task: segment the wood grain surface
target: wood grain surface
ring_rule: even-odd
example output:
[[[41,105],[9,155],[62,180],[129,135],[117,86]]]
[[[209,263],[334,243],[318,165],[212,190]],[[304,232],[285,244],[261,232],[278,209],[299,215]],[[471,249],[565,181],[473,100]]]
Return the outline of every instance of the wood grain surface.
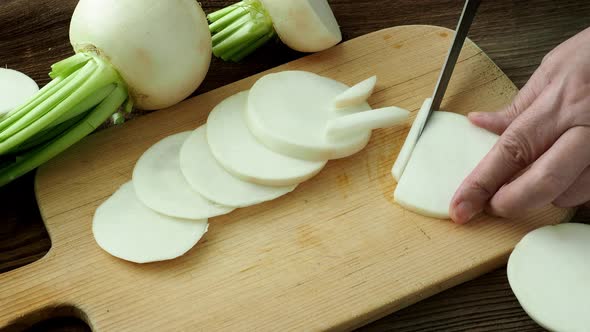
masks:
[[[519,87],[523,85],[546,53],[558,44],[590,24],[590,4],[586,1],[508,1],[484,1],[469,35]],[[495,272],[430,298],[361,329],[373,331],[389,330],[404,331],[435,330],[462,331],[468,330],[489,331],[497,330],[532,331],[541,330],[520,309],[507,284],[503,268]],[[67,40],[67,25],[76,0],[5,0],[0,3],[0,64],[26,72],[42,84],[46,83],[49,65],[71,53]],[[32,177],[28,176],[0,190],[0,271],[7,271],[35,260],[47,253],[50,243],[40,219],[33,193]],[[463,1],[394,1],[334,0],[332,6],[342,27],[344,38],[348,39],[386,27],[404,24],[432,24],[454,28]],[[229,64],[214,60],[206,82],[194,93],[199,94],[302,56],[279,44],[270,44],[242,64]],[[85,330],[85,325],[67,318],[37,324],[32,330]],[[227,4],[227,1],[201,1],[207,12]],[[587,222],[590,218],[588,211],[580,211],[574,220]],[[59,311],[55,314],[72,314]]]

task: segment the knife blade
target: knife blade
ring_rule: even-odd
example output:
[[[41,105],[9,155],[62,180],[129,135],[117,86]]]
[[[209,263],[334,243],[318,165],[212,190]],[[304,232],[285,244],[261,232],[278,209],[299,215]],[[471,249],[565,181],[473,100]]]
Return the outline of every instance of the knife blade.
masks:
[[[439,109],[441,103],[454,69],[456,63],[471,25],[475,16],[481,0],[466,0],[465,4],[456,29],[454,39],[448,53],[432,96],[432,103],[427,115],[426,120],[420,129],[418,137],[420,137],[429,119],[434,111]]]

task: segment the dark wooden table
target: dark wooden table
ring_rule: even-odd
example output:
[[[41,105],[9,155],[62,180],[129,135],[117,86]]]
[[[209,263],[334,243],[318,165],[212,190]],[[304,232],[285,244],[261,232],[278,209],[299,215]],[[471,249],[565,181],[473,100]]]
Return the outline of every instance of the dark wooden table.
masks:
[[[469,35],[499,66],[519,88],[523,86],[547,52],[568,38],[590,25],[590,2],[586,0],[484,0]],[[464,331],[468,330],[487,331],[543,331],[522,310],[511,291],[506,278],[505,269],[500,269],[425,300],[364,327],[359,331]],[[26,72],[41,85],[48,83],[49,66],[72,53],[68,40],[68,23],[77,0],[0,0],[0,65]],[[429,24],[454,28],[463,4],[463,0],[426,0],[422,1],[400,0],[332,0],[331,4],[340,24],[345,40],[387,27],[411,24]],[[47,252],[51,244],[43,225],[35,202],[32,174],[0,189],[0,274],[39,259]],[[214,60],[205,82],[194,94],[199,94],[303,56],[277,43],[271,43],[240,64],[232,64]],[[36,331],[85,331],[89,329],[83,322],[70,317],[41,322],[30,329]],[[227,5],[230,1],[201,0],[205,12]],[[587,210],[579,210],[574,221],[589,222],[590,214]]]

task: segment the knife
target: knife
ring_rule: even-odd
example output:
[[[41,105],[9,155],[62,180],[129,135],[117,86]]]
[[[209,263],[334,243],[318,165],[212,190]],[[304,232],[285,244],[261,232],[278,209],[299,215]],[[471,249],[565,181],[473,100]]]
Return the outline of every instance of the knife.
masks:
[[[432,103],[427,115],[426,120],[420,129],[418,137],[420,137],[425,126],[434,111],[439,109],[441,103],[451,77],[457,60],[461,51],[463,45],[478,8],[481,0],[466,0],[464,7],[457,26],[453,42],[448,52],[447,57],[443,66],[432,97]]]

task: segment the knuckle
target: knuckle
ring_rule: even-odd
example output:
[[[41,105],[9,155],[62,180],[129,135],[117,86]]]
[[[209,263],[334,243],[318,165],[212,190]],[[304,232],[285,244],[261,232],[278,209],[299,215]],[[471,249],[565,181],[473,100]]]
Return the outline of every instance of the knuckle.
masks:
[[[495,216],[505,218],[509,218],[514,217],[515,211],[512,206],[510,206],[505,200],[497,199],[492,200],[492,201],[488,210],[489,213]]]
[[[533,160],[533,154],[531,146],[526,138],[521,134],[512,132],[510,133],[506,133],[500,141],[498,147],[505,163],[510,167],[522,169],[528,166]]]
[[[515,101],[509,105],[505,110],[505,112],[508,117],[509,118],[513,119],[517,117],[519,115],[520,105],[518,105],[518,101]]]
[[[523,209],[519,200],[516,200],[499,192],[492,200],[490,204],[490,213],[496,216],[506,218],[510,218],[517,217],[526,211]]]
[[[555,52],[555,49],[553,49],[544,56],[543,57],[541,63],[541,64],[545,64],[551,61]]]
[[[566,108],[571,108],[583,110],[589,113],[587,109],[587,105],[590,104],[590,97],[589,93],[590,89],[590,78],[585,78],[574,76],[575,77],[568,78],[562,88],[564,97],[564,104],[567,105]]]
[[[478,202],[482,204],[486,202],[494,195],[495,191],[490,182],[480,176],[476,175],[469,178],[463,183],[461,191],[461,195],[459,195],[461,199],[466,199],[472,202]]]
[[[537,184],[537,188],[541,191],[549,193],[559,190],[562,188],[567,187],[564,178],[558,172],[554,171],[543,171],[538,174],[535,178],[535,183]]]
[[[481,179],[474,179],[468,183],[468,187],[469,191],[479,197],[489,197],[493,196],[494,192],[490,189],[490,187],[486,182]]]

